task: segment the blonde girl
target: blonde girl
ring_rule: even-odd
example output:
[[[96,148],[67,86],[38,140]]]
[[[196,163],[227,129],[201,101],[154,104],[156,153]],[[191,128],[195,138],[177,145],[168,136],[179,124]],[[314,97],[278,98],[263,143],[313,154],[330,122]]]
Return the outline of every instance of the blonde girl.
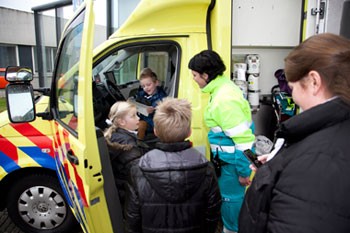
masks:
[[[109,119],[112,124],[106,131],[104,135],[106,139],[109,149],[110,155],[114,176],[120,199],[122,206],[124,206],[125,196],[125,187],[129,173],[130,168],[134,165],[137,164],[144,150],[146,150],[146,146],[140,144],[137,138],[137,132],[139,121],[137,114],[136,106],[129,102],[125,101],[118,101],[110,108]]]
[[[139,121],[139,116],[138,118],[137,113],[136,107],[135,105],[129,102],[125,101],[119,101],[112,105],[108,117],[110,121],[112,124],[106,131],[104,135],[106,138],[110,140],[112,136],[113,132],[115,132],[117,128],[121,128],[129,131],[134,132],[138,129]]]

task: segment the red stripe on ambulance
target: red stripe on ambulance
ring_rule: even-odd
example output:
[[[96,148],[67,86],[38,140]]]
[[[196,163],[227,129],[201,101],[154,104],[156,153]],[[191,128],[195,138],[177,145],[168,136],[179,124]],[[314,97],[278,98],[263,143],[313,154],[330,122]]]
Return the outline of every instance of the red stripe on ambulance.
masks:
[[[30,124],[28,123],[15,124],[11,123],[10,125],[17,131],[21,134],[27,138],[37,146],[42,149],[47,149],[47,146],[50,146],[50,150],[48,154],[49,154],[53,159],[54,155],[52,147],[52,140],[44,134],[43,134]]]
[[[1,134],[0,136],[1,146],[0,151],[1,151],[14,161],[17,163],[18,163],[18,158],[17,147],[9,141],[4,137]]]
[[[83,204],[85,207],[88,206],[88,202],[87,201],[84,187],[83,182],[77,171],[76,166],[73,166],[74,170],[74,172],[78,189],[82,197],[83,203]]]
[[[68,183],[74,182],[73,181],[72,176],[74,175],[76,181],[76,185],[79,192],[79,195],[81,198],[83,206],[88,206],[88,204],[84,187],[82,179],[79,174],[76,168],[76,165],[72,163],[68,163],[73,167],[74,173],[75,174],[71,174],[69,171],[67,159],[66,154],[70,149],[69,134],[64,128],[62,132],[64,141],[62,142],[60,137],[59,136],[59,127],[57,122],[55,122],[55,124],[56,130],[55,128],[56,136],[54,142],[55,152],[56,156],[59,156],[58,150],[62,150],[61,151],[62,156],[64,156],[64,162],[63,166],[66,174],[69,181]]]
[[[76,184],[79,191],[82,197],[84,207],[85,206],[87,206],[87,202],[86,197],[84,186],[81,178],[78,172],[77,171],[75,164],[72,164],[74,171],[75,178],[76,180]],[[70,148],[69,137],[69,133],[65,130],[63,130],[63,135],[65,143],[66,150],[68,151],[72,148]]]
[[[66,150],[69,151],[70,149],[69,137],[69,133],[65,130],[63,131],[63,135],[65,143]]]
[[[54,144],[55,154],[56,156],[60,156],[60,153],[59,154],[58,150],[61,150],[62,153],[61,154],[63,156],[62,158],[58,158],[62,161],[65,159],[66,159],[65,153],[62,150],[61,145],[62,145],[59,135],[58,124],[56,121],[54,125],[55,129],[54,132],[56,132],[55,136],[54,139],[55,137]]]

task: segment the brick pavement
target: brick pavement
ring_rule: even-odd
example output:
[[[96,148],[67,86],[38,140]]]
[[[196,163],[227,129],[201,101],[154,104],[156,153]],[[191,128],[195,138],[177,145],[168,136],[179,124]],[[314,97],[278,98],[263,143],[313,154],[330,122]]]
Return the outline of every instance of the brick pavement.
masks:
[[[0,233],[23,233],[20,229],[15,226],[13,222],[9,218],[6,210],[2,211],[0,211]]]
[[[6,210],[0,211],[0,233],[25,233],[19,229],[11,220],[8,215],[7,210],[5,209]],[[75,233],[83,233],[83,231],[81,230],[77,230]],[[71,232],[73,233],[75,232]]]

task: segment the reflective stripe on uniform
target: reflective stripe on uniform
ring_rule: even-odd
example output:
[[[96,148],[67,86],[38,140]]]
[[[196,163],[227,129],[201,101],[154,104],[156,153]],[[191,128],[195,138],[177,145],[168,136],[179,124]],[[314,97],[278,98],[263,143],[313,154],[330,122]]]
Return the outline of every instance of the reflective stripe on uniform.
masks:
[[[243,151],[247,149],[251,149],[253,145],[253,142],[248,142],[250,143],[243,143],[237,144],[235,145],[237,150]]]
[[[235,146],[225,146],[214,144],[210,144],[210,147],[212,151],[216,151],[217,150],[222,152],[233,153],[235,152]]]
[[[223,229],[223,233],[237,233],[237,232],[229,230],[224,226]]]
[[[234,127],[223,131],[219,126],[213,127],[211,129],[212,132],[215,133],[224,132],[226,136],[231,137],[233,137],[237,135],[241,134],[250,129],[251,125],[252,125],[252,121],[248,122],[249,121],[246,121]]]
[[[229,137],[233,137],[243,133],[248,130],[249,130],[252,124],[252,122],[245,121],[247,122],[244,122],[230,129],[224,130],[224,133]]]
[[[222,132],[222,129],[218,126],[214,127],[213,126],[210,130],[214,133],[217,133]]]

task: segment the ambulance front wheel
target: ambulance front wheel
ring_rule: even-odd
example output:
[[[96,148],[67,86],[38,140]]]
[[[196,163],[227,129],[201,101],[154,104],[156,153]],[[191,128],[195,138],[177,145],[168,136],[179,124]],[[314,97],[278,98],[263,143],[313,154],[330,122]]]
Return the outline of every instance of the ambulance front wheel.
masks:
[[[38,174],[24,177],[19,179],[16,183],[12,185],[8,194],[7,207],[8,213],[12,221],[25,232],[42,233],[51,232],[49,233],[79,232],[78,225],[66,201],[60,186],[56,177],[49,176],[49,175]],[[72,231],[72,229],[77,229],[77,231]]]

